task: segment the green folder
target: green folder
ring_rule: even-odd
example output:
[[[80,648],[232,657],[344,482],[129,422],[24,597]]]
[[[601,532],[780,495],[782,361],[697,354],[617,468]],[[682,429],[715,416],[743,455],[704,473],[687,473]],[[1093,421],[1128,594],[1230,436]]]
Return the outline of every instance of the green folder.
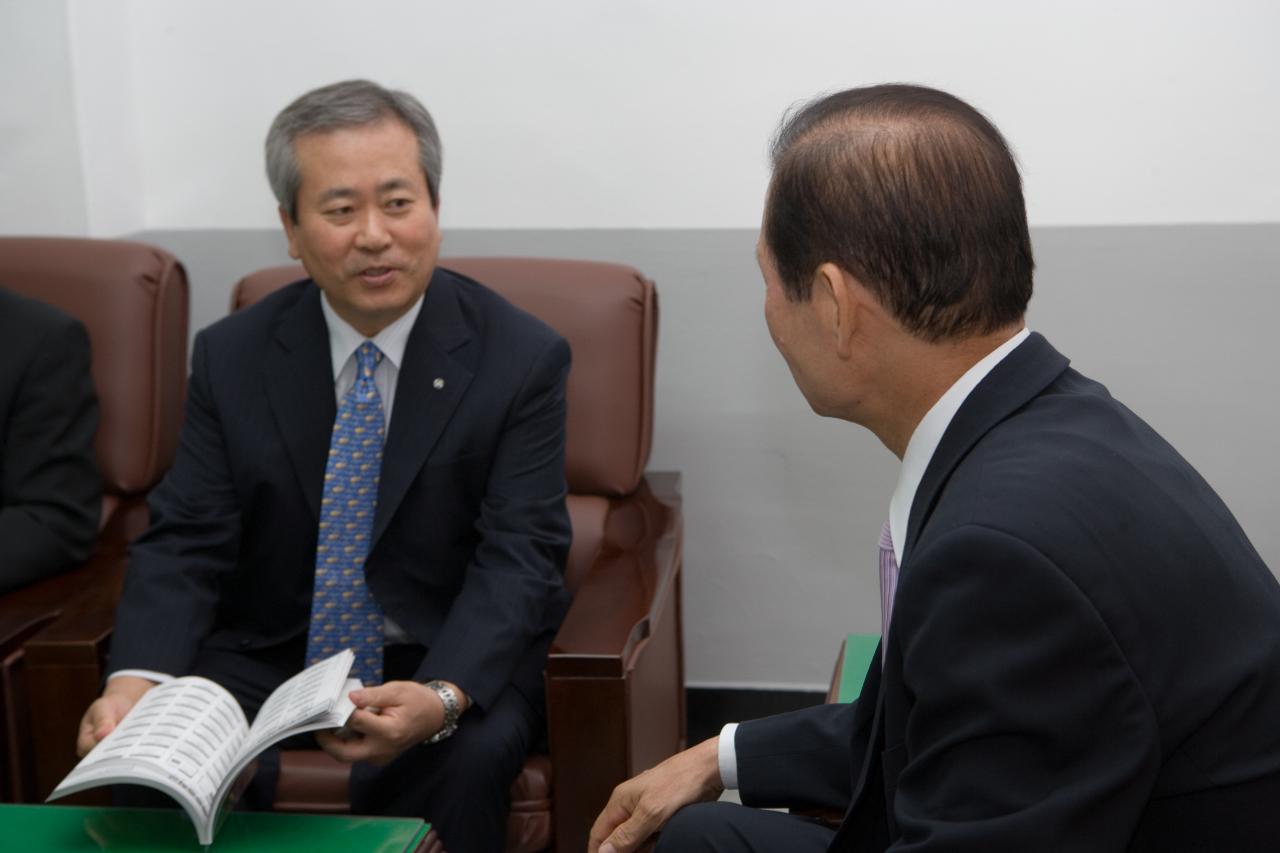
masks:
[[[239,812],[231,812],[209,848],[201,848],[187,814],[179,809],[134,809],[47,805],[22,805],[0,804],[0,836],[5,850],[74,853],[93,851],[145,851],[149,853],[176,851],[271,851],[275,853],[325,853],[341,851],[373,851],[380,853],[404,853],[415,850],[427,834],[430,825],[419,819]]]
[[[846,703],[856,700],[860,694],[864,680],[877,649],[880,639],[879,635],[863,634],[849,634],[845,642],[837,698],[837,702]]]

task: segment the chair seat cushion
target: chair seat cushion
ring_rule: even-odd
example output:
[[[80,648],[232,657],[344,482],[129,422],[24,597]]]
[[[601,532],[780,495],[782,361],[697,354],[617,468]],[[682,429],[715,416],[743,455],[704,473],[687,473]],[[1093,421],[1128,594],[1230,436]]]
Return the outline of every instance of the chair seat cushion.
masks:
[[[316,750],[282,750],[280,754],[280,770],[275,799],[274,809],[278,811],[316,813],[349,813],[349,788],[350,766],[333,758],[323,751]]]
[[[533,754],[528,757],[521,772],[512,785],[512,812],[549,812],[551,807],[552,775],[552,768],[549,755]]]
[[[280,754],[280,772],[274,807],[276,811],[314,813],[345,813],[349,811],[349,767],[319,750],[282,750]],[[509,853],[525,853],[547,849],[552,836],[551,808],[552,778],[551,761],[547,755],[535,754],[529,756],[522,770],[513,783],[511,791],[512,802],[508,825],[506,849]]]

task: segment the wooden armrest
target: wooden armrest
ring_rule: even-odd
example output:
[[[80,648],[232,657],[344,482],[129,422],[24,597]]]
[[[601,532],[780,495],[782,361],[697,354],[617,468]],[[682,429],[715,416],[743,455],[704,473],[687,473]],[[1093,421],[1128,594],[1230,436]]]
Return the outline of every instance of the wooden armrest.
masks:
[[[70,574],[84,573],[92,582],[86,583],[73,598],[63,603],[57,615],[26,641],[23,646],[27,706],[30,710],[30,734],[35,762],[34,785],[37,801],[42,800],[76,763],[75,742],[80,716],[100,692],[109,640],[126,561],[123,551],[114,549],[96,553],[87,565]]]
[[[547,662],[548,734],[553,765],[555,834],[558,850],[584,850],[588,830],[615,785],[683,748],[685,728],[680,588],[682,561],[682,523],[678,474],[650,474],[635,495],[614,505],[610,515],[619,521],[576,592],[570,611],[554,641]]]
[[[111,575],[110,569],[116,559],[123,554],[123,548],[99,546],[85,563],[63,573],[46,578],[19,589],[0,596],[0,614],[16,611],[58,613],[65,605],[82,598],[87,594],[104,593],[108,595],[118,595],[121,576]]]
[[[5,601],[0,607],[0,802],[26,802],[34,798],[34,753],[29,739],[30,715],[27,706],[21,647],[25,641],[55,618],[58,612],[45,607],[17,606]]]
[[[45,607],[19,606],[5,606],[0,612],[0,660],[8,659],[10,655],[18,651],[26,640],[59,615],[60,609]]]

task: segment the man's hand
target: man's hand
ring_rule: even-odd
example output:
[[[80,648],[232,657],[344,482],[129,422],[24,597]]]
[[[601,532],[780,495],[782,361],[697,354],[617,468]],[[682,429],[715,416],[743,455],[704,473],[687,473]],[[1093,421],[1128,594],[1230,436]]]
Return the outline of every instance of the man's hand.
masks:
[[[405,750],[427,739],[443,727],[444,709],[441,699],[433,690],[420,683],[408,681],[392,681],[378,686],[352,691],[350,697],[357,707],[343,728],[350,734],[345,738],[332,732],[318,732],[315,737],[322,749],[335,758],[347,763],[363,760],[378,764],[388,763]],[[467,696],[455,687],[462,710],[468,706]]]
[[[128,712],[147,691],[156,686],[156,682],[141,677],[121,675],[108,680],[102,696],[92,703],[83,716],[79,728],[76,745],[77,756],[83,757],[115,728]]]
[[[716,799],[724,789],[720,779],[717,736],[668,759],[660,764],[617,786],[591,829],[588,846],[588,853],[630,853],[667,822],[678,809],[688,804]]]

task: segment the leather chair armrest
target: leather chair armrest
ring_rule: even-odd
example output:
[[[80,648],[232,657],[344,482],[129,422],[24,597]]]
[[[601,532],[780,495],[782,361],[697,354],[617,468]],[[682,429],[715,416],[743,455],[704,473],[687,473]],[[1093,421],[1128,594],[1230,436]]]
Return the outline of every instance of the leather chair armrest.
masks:
[[[548,730],[554,777],[555,838],[558,850],[584,850],[587,831],[615,785],[684,748],[685,728],[680,597],[683,534],[678,474],[650,474],[633,496],[616,501],[611,510],[605,544],[578,589],[569,612],[552,645],[547,665]]]
[[[575,594],[572,605],[552,645],[547,666],[548,677],[622,676],[630,669],[643,646],[669,607],[676,606],[682,553],[682,520],[678,473],[665,472],[648,474],[634,495],[615,501],[610,511],[610,536]]]

